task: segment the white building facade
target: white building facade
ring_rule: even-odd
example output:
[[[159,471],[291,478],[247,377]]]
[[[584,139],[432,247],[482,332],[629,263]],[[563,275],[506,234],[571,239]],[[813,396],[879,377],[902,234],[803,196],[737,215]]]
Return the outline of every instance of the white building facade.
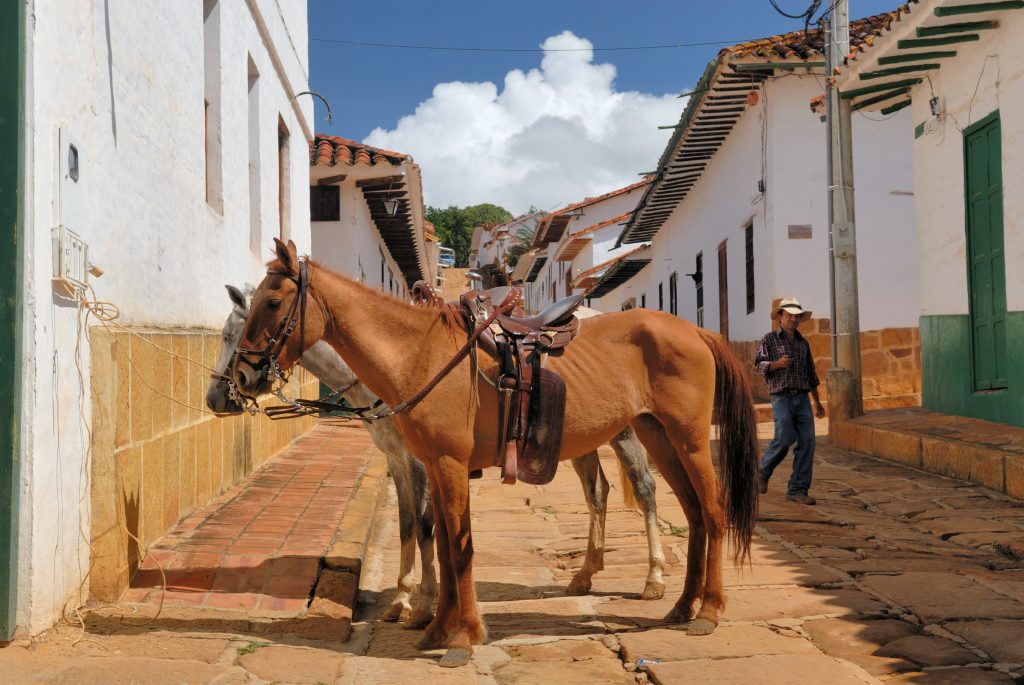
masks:
[[[956,3],[943,0],[920,0],[895,17],[884,34],[854,54],[836,80],[843,95],[874,117],[898,109],[911,119],[911,127],[903,134],[913,150],[914,172],[913,186],[918,222],[916,250],[920,265],[920,316],[924,407],[943,412],[1024,427],[1024,357],[1016,341],[1024,332],[1024,212],[1024,197],[1012,191],[1024,177],[1024,86],[1015,67],[1024,56],[1024,10],[1019,3]],[[855,155],[862,156],[862,141],[856,140]]]
[[[435,283],[438,259],[428,257],[425,235],[424,210],[420,169],[408,155],[367,146],[353,140],[321,134],[316,136],[312,149],[309,174],[312,229],[312,257],[330,269],[405,300],[411,287],[418,280]]]
[[[723,333],[743,356],[751,358],[758,339],[771,329],[772,303],[783,297],[796,297],[816,318],[803,329],[809,335],[820,377],[831,366],[829,336],[830,299],[825,126],[807,104],[821,93],[822,56],[817,48],[801,55],[786,46],[821,45],[820,33],[812,31],[808,42],[802,32],[723,50],[702,77],[659,164],[659,175],[622,234],[624,245],[650,242],[650,264],[637,276],[612,293],[617,300],[634,299]],[[860,324],[864,337],[865,397],[913,405],[918,400],[919,378],[915,369],[919,293],[910,144],[908,134],[913,125],[904,111],[889,117],[854,116],[856,206]],[[873,33],[874,21],[853,22],[850,33],[859,40]]]
[[[195,3],[48,3],[28,1],[8,32],[20,39],[20,89],[5,70],[3,88],[18,92],[23,114],[16,135],[23,160],[16,182],[21,200],[18,223],[20,388],[17,506],[13,513],[12,593],[0,597],[1,633],[39,633],[91,596],[114,597],[125,585],[139,559],[125,532],[148,544],[290,438],[201,413],[209,370],[183,360],[211,362],[219,344],[218,332],[229,310],[224,283],[259,282],[274,236],[295,240],[301,253],[310,251],[307,170],[313,113],[308,91],[306,4],[253,0],[207,0]],[[79,303],[95,299],[118,311],[117,330],[85,322]],[[155,344],[178,353],[177,358],[157,351]]]

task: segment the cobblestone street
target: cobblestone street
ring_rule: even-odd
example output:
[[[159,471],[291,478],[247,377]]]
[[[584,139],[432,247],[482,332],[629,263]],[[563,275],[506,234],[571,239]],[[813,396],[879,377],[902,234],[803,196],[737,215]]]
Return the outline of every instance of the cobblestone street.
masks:
[[[420,633],[378,620],[394,592],[398,566],[397,514],[393,491],[385,491],[368,539],[350,639],[337,642],[349,630],[342,615],[305,613],[289,618],[290,630],[274,631],[256,615],[206,602],[200,607],[166,606],[153,622],[152,595],[143,603],[124,602],[86,614],[84,626],[65,625],[30,643],[17,642],[0,651],[0,667],[6,682],[149,683],[477,683],[807,683],[1020,683],[1024,660],[1024,568],[1019,561],[1024,539],[1024,505],[968,482],[936,476],[819,445],[813,492],[819,504],[811,508],[784,500],[785,463],[763,500],[751,567],[726,568],[728,603],[721,625],[711,637],[692,637],[659,621],[680,593],[684,571],[686,523],[671,494],[659,478],[658,501],[667,563],[665,598],[653,601],[639,600],[648,568],[641,515],[624,507],[616,484],[609,498],[605,569],[595,576],[592,595],[569,597],[564,591],[586,548],[587,513],[577,478],[566,463],[550,486],[501,486],[491,471],[472,484],[477,588],[490,633],[489,644],[477,648],[471,666],[447,671],[435,665],[441,652],[420,652],[413,646]],[[618,483],[614,456],[604,447],[601,458],[610,482]],[[369,493],[381,479],[366,478],[357,492]],[[378,452],[371,458],[370,473],[384,461]]]

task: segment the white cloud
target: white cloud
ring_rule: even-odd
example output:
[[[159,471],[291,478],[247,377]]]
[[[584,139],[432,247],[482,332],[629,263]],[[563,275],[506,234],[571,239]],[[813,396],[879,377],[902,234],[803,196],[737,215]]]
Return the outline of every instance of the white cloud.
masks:
[[[654,168],[671,132],[656,127],[677,121],[685,103],[673,94],[659,95],[615,91],[615,65],[593,63],[592,43],[567,31],[547,39],[541,46],[545,52],[539,69],[509,71],[500,92],[495,83],[438,83],[429,99],[419,105],[413,114],[402,117],[394,130],[374,129],[364,143],[411,154],[422,167],[426,204],[441,207],[491,202],[519,214],[531,205],[548,210],[636,182],[640,173]],[[569,48],[584,49],[571,52],[550,51]]]

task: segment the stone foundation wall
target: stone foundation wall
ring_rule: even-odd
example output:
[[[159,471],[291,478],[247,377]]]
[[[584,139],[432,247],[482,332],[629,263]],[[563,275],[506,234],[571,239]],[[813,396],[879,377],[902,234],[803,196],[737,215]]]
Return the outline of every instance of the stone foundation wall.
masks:
[[[291,441],[313,427],[314,418],[271,421],[262,415],[219,418],[205,410],[205,395],[211,371],[149,345],[148,341],[212,368],[221,345],[220,332],[193,330],[133,330],[145,340],[129,333],[96,328],[90,334],[92,406],[91,548],[90,598],[115,599],[126,588],[144,550],[184,518],[254,470]],[[289,384],[288,394],[315,397],[319,389],[315,377],[297,368]]]
[[[919,328],[913,327],[901,328],[890,328],[861,332],[862,384],[865,410],[921,405],[921,361]],[[832,365],[831,352],[830,320],[813,318],[800,325],[800,331],[809,342],[820,382],[819,395],[823,402],[828,402],[824,376]],[[730,341],[731,348],[748,367],[756,402],[769,402],[763,379],[752,367],[759,341]]]

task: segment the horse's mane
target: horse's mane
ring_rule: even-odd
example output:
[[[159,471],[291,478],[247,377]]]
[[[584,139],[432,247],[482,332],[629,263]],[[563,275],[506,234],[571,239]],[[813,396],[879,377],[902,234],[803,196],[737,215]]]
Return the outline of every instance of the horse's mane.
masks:
[[[454,341],[456,332],[466,333],[466,328],[459,304],[455,302],[447,302],[434,307],[419,306],[384,292],[378,290],[359,281],[336,272],[307,257],[306,261],[311,268],[350,283],[361,290],[365,296],[378,299],[390,306],[399,306],[415,312],[422,312],[435,309],[437,313],[435,322],[443,326]],[[266,266],[268,271],[285,271],[285,266],[279,259],[275,258],[267,262]]]

